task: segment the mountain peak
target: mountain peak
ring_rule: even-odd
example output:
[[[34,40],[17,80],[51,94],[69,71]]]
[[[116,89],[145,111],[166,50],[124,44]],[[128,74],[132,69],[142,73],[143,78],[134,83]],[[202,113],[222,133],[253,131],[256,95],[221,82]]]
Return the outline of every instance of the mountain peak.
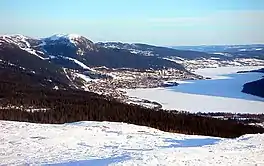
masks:
[[[55,34],[55,35],[45,38],[42,39],[46,44],[55,45],[59,44],[67,47],[69,46],[77,49],[76,52],[79,55],[83,55],[88,52],[91,51],[95,51],[97,50],[93,42],[85,37],[77,34]],[[47,48],[47,45],[46,46]]]
[[[53,40],[58,40],[62,38],[69,39],[67,40],[72,40],[81,38],[85,38],[83,36],[76,34],[56,34],[50,37],[48,37],[48,39]]]

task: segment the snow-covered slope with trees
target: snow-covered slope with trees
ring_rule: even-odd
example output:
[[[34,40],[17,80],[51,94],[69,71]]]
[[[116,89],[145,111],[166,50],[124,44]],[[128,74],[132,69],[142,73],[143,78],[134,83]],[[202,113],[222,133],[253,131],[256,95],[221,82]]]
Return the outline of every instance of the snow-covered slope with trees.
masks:
[[[33,38],[22,35],[4,35],[0,36],[0,50],[4,48],[3,46],[8,46],[17,47],[27,52],[31,55],[36,56],[43,60],[50,60],[54,63],[56,63],[63,66],[68,64],[65,60],[66,59],[62,60],[63,57],[68,57],[73,58],[83,63],[88,66],[98,67],[105,66],[111,68],[138,68],[142,69],[157,68],[176,68],[182,71],[183,67],[181,65],[156,57],[147,57],[124,50],[110,48],[106,48],[102,47],[83,36],[74,34],[57,34],[52,36],[43,38]]]

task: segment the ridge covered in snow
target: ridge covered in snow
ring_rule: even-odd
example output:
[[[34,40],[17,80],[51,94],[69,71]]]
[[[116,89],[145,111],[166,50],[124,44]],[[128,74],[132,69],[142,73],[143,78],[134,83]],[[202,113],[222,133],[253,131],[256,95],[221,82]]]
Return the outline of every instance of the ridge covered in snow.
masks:
[[[77,45],[76,41],[82,39],[80,38],[84,38],[83,36],[75,34],[56,34],[50,37],[44,38],[41,40],[45,40],[43,41],[48,40],[56,41],[59,40],[64,39],[68,40],[68,41],[76,46]]]
[[[7,43],[16,45],[21,49],[28,52],[29,53],[36,56],[41,59],[43,60],[47,58],[43,57],[44,53],[42,51],[36,50],[33,48],[32,47],[29,41],[27,40],[32,40],[34,39],[23,35],[17,34],[15,35],[6,35],[0,36],[0,40],[1,39],[7,42]]]
[[[43,41],[47,42],[47,41],[51,42],[55,42],[64,43],[70,45],[70,44],[77,48],[77,54],[79,55],[83,55],[88,51],[95,51],[97,50],[93,42],[89,40],[85,37],[80,35],[74,34],[55,34],[53,36],[41,39]]]
[[[83,36],[75,34],[57,34],[50,37],[42,38],[33,38],[22,35],[4,35],[0,36],[1,42],[5,42],[16,45],[20,48],[42,59],[46,59],[45,54],[49,54],[50,56],[49,48],[47,47],[52,46],[59,44],[63,44],[66,46],[76,47],[76,54],[79,55],[84,55],[86,52],[91,51],[96,51],[96,48],[92,41],[89,40]]]
[[[70,40],[77,39],[83,37],[81,35],[73,34],[56,34],[54,35],[50,37],[49,36],[50,40],[57,40],[61,38],[66,38]]]

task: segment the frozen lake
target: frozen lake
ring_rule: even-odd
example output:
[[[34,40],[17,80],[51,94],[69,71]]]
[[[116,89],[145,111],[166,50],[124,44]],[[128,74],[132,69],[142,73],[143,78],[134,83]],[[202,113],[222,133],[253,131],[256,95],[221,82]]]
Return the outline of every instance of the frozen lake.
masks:
[[[263,66],[256,66],[252,67],[228,67],[212,68],[200,69],[194,72],[197,74],[212,78],[213,79],[207,80],[200,80],[184,81],[180,81],[178,86],[165,88],[139,89],[127,90],[128,95],[131,96],[150,100],[158,102],[162,105],[164,109],[172,109],[188,111],[193,112],[229,112],[252,113],[264,113],[264,98],[259,97],[251,95],[241,92],[242,88],[245,83],[257,80],[262,78],[263,74],[261,73],[237,73],[237,71],[253,70],[256,69],[263,68]]]

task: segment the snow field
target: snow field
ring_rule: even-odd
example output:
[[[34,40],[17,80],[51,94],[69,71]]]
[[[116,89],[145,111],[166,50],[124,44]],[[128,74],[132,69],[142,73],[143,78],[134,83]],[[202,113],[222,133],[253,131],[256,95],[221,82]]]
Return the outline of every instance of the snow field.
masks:
[[[80,122],[56,125],[48,124],[35,124],[22,122],[0,121],[0,136],[1,140],[0,147],[0,158],[1,164],[12,165],[78,165],[136,165],[202,165],[260,165],[264,164],[264,134],[246,135],[236,139],[226,139],[214,137],[190,135],[163,132],[152,128],[123,123],[107,122]]]

